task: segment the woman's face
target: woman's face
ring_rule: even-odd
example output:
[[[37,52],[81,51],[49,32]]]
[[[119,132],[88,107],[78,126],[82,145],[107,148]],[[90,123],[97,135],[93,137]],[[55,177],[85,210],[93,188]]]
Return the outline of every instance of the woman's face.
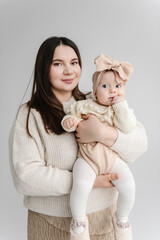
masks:
[[[53,61],[50,70],[49,76],[52,89],[53,92],[58,99],[61,102],[69,100],[71,98],[73,89],[76,87],[79,81],[81,74],[81,69],[77,55],[74,50],[71,47],[63,45],[59,45],[55,50],[53,58]]]

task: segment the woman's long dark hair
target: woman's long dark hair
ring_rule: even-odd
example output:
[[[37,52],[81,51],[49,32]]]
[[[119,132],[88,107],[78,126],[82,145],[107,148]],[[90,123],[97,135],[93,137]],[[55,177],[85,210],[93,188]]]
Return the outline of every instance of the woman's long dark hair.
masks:
[[[71,46],[69,47],[73,48],[78,58],[81,69],[82,67],[81,57],[78,48],[74,42],[67,38],[63,37],[51,37],[43,42],[39,49],[36,59],[34,71],[34,78],[32,92],[30,101],[27,104],[29,109],[28,111],[27,122],[26,126],[29,136],[31,136],[29,129],[29,117],[31,109],[32,108],[36,109],[40,114],[42,118],[46,131],[50,131],[55,133],[59,135],[63,133],[64,131],[61,125],[61,121],[65,114],[63,108],[63,106],[56,97],[52,91],[50,82],[49,75],[50,70],[53,59],[54,52],[57,46],[62,45]],[[75,89],[71,92],[76,100],[80,100],[85,99],[86,94],[83,94],[79,89],[77,84]]]

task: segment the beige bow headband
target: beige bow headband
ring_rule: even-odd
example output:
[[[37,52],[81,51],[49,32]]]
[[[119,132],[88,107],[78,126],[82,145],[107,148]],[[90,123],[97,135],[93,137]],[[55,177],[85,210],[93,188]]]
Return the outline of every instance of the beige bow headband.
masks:
[[[108,70],[112,70],[119,75],[119,76],[122,80],[127,81],[131,75],[133,71],[133,68],[131,64],[127,62],[120,62],[116,60],[111,59],[110,57],[102,54],[96,58],[95,59],[94,63],[96,64],[96,71],[93,75],[92,82],[93,80],[93,92],[94,96],[97,88],[101,79],[101,77],[100,76],[103,71]]]

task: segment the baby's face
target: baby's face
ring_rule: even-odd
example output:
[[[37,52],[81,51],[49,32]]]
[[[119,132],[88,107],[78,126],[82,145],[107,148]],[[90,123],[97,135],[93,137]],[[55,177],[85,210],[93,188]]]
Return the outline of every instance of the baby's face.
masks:
[[[102,105],[108,106],[112,105],[112,100],[113,102],[114,97],[125,97],[125,83],[123,80],[119,79],[118,78],[118,82],[116,81],[115,74],[111,71],[107,71],[103,76],[97,88],[96,94],[95,95],[97,102],[98,103]]]

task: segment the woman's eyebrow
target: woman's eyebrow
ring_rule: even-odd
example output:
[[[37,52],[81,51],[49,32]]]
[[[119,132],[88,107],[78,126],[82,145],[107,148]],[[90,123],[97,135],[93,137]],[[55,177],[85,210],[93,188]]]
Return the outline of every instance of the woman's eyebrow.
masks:
[[[54,59],[51,61],[56,62],[54,61],[63,62],[63,60],[61,59]],[[79,61],[78,58],[75,58],[71,59],[71,63],[73,61]]]
[[[53,59],[53,63],[54,61],[58,61],[62,62],[62,60],[60,59]]]
[[[78,60],[78,58],[75,58],[70,61]]]

